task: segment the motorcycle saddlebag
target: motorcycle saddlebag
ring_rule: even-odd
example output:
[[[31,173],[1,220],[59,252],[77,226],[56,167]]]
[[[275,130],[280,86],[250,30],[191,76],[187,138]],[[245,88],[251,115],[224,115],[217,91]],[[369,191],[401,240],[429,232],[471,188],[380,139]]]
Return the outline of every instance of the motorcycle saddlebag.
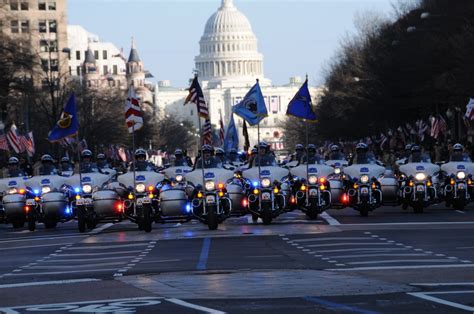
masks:
[[[185,191],[181,189],[168,189],[166,190],[162,190],[160,194],[160,202],[161,212],[164,217],[177,217],[185,215],[186,211],[187,199]]]
[[[394,178],[381,178],[380,181],[382,193],[383,203],[396,203],[398,199],[398,190],[399,192],[398,181]]]
[[[67,198],[65,194],[60,192],[51,192],[44,194],[42,197],[42,207],[43,211],[46,216],[50,215],[61,216],[64,212],[66,208],[68,203]]]
[[[342,207],[346,206],[346,205],[342,203],[342,197],[344,193],[344,187],[342,181],[336,180],[329,180],[331,195],[331,207],[336,207],[334,208]]]
[[[6,216],[17,216],[24,215],[25,197],[24,195],[18,194],[10,194],[12,195],[7,195],[3,196],[3,205]]]
[[[109,217],[118,216],[122,213],[118,210],[117,206],[121,201],[119,195],[115,191],[111,190],[102,190],[94,193],[93,196],[93,205],[95,213],[99,216],[104,217]]]

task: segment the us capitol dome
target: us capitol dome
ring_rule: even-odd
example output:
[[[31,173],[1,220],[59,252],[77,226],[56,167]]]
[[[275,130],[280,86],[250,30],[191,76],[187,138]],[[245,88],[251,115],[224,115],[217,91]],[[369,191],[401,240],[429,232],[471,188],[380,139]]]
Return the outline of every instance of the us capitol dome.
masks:
[[[209,88],[244,87],[253,85],[258,77],[262,86],[271,85],[270,80],[264,78],[263,55],[258,52],[257,38],[253,32],[251,25],[246,16],[235,7],[232,0],[222,0],[222,4],[218,9],[208,20],[205,26],[204,33],[200,40],[200,53],[195,59],[195,64],[204,86]]]

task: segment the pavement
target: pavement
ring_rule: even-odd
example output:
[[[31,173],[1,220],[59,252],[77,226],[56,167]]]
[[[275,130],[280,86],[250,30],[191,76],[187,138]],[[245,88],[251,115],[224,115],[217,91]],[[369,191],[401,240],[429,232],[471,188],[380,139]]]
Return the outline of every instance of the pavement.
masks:
[[[0,225],[0,307],[0,313],[145,313],[164,312],[189,313],[351,313],[474,313],[474,207],[459,212],[434,204],[422,215],[396,207],[380,207],[365,218],[352,209],[330,210],[313,222],[296,210],[278,217],[270,226],[252,222],[249,217],[231,218],[214,231],[197,222],[182,224],[155,224],[152,233],[141,232],[134,223],[103,224],[89,233],[79,235],[75,221],[61,224],[54,230],[47,230],[40,226],[36,231],[14,230],[9,225]]]

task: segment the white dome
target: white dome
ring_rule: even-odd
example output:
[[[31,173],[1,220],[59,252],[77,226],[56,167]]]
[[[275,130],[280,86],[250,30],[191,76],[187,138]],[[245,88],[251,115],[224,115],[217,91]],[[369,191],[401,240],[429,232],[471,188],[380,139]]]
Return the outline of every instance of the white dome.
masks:
[[[222,0],[222,3],[218,10],[208,20],[205,26],[204,33],[200,41],[200,55],[195,58],[196,66],[200,74],[201,80],[209,82],[209,86],[238,86],[242,85],[246,86],[254,83],[257,77],[265,82],[263,71],[263,57],[258,51],[257,39],[253,31],[250,23],[246,16],[235,7],[232,0]]]

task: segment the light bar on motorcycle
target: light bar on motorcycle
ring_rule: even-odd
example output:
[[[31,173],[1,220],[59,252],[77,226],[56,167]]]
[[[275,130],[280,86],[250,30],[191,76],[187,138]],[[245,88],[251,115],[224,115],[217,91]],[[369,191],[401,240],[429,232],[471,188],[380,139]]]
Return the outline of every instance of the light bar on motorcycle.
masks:
[[[215,190],[215,182],[213,181],[206,181],[205,183],[205,187],[206,191],[211,191]]]
[[[317,184],[318,180],[317,176],[316,176],[312,175],[314,176],[309,176],[308,179],[308,183],[312,185],[313,185]]]
[[[142,183],[138,183],[140,184],[137,184],[135,188],[138,193],[144,193],[146,189],[146,185]]]
[[[370,179],[368,175],[362,175],[360,179],[361,182],[365,184],[369,182],[369,178]]]
[[[49,186],[43,186],[41,190],[41,193],[44,194],[51,192],[51,187]]]
[[[424,181],[426,179],[426,175],[425,174],[420,172],[419,174],[418,172],[415,176],[415,179],[418,181]]]
[[[464,180],[466,176],[465,172],[461,171],[457,173],[457,178],[461,180]]]
[[[83,192],[87,194],[91,193],[92,191],[92,186],[88,184],[84,185],[83,186]]]
[[[271,186],[271,180],[268,178],[264,178],[263,180],[262,178],[261,184],[263,188],[267,188]]]

